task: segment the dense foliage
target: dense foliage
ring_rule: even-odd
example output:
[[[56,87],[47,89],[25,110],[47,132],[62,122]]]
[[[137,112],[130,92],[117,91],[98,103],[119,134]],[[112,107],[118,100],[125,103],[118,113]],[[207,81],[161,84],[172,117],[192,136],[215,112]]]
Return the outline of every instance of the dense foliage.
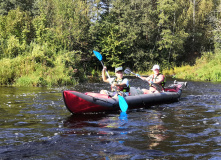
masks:
[[[86,75],[90,74],[94,75],[96,71],[100,72],[101,66],[91,51],[96,50],[102,53],[105,64],[110,69],[119,65],[130,67],[134,70],[141,71],[148,71],[152,65],[156,63],[160,64],[163,69],[169,69],[184,65],[195,65],[195,58],[199,58],[202,54],[205,56],[208,51],[213,56],[220,54],[220,29],[220,1],[216,0],[144,0],[127,0],[125,1],[117,0],[33,0],[5,0],[0,2],[0,62],[2,67],[1,71],[0,85],[10,84],[42,86],[40,85],[54,85],[75,84],[80,80],[84,80]],[[215,64],[220,66],[220,62]]]

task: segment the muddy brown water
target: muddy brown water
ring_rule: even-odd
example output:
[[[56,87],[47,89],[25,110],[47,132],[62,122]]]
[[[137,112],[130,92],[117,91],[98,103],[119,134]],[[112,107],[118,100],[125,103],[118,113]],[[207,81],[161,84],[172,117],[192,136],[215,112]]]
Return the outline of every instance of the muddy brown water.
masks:
[[[175,103],[156,106],[150,108],[135,110],[129,110],[126,115],[121,116],[120,112],[112,113],[100,113],[77,115],[72,115],[66,108],[63,102],[62,93],[63,90],[76,90],[81,92],[90,91],[96,92],[104,88],[108,89],[110,85],[102,83],[95,83],[81,84],[75,87],[69,86],[53,88],[33,87],[0,87],[0,159],[98,159],[102,160],[121,159],[166,159],[170,160],[177,159],[195,159],[216,160],[221,159],[221,83],[198,82],[188,81],[188,86],[183,91],[180,101]],[[131,86],[144,88],[147,84],[139,79],[130,79]],[[173,79],[168,79],[167,84],[172,83]]]

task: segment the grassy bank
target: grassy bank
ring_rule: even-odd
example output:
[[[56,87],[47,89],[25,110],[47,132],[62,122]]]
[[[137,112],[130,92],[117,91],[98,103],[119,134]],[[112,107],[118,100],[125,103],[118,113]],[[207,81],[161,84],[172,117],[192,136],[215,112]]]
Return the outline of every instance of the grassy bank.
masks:
[[[202,58],[197,59],[195,64],[194,66],[184,65],[180,67],[175,67],[172,69],[168,70],[164,70],[163,73],[168,76],[172,76],[171,75],[176,78],[184,79],[189,80],[210,81],[217,82],[221,82],[221,52],[216,52],[218,53],[214,54],[210,52],[206,52],[200,57]]]
[[[68,66],[66,66],[64,62],[65,60],[64,56],[50,57],[52,58],[46,57],[43,55],[33,55],[29,56],[19,56],[15,58],[11,59],[7,58],[4,58],[0,60],[1,67],[0,76],[0,84],[3,85],[26,86],[55,86],[70,85],[74,85],[78,83],[79,79],[79,77],[72,67]]]

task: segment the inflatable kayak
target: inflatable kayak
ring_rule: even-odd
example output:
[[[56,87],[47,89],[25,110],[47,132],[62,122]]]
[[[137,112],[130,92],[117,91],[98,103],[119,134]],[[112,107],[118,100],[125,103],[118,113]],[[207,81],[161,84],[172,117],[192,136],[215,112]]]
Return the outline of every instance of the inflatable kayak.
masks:
[[[64,102],[68,110],[72,113],[79,113],[96,112],[100,112],[115,111],[120,110],[118,98],[115,99],[103,94],[90,92],[83,93],[75,91],[71,91],[67,90],[63,92],[63,96]],[[181,96],[183,86],[186,86],[186,82],[176,82],[175,80],[174,84],[171,85],[166,88],[165,88],[164,92],[158,93],[145,94],[141,94],[140,90],[133,87],[131,87],[131,91],[130,89],[131,94],[130,96],[124,97],[128,105],[128,109],[142,108],[150,106],[155,105],[166,103],[178,102]]]

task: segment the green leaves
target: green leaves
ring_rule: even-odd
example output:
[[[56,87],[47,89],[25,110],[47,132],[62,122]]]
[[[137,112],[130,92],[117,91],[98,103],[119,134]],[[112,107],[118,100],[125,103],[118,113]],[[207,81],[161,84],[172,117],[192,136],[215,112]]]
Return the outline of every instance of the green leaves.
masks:
[[[1,43],[4,45],[1,45],[3,54],[4,56],[2,57],[9,57],[13,58],[20,54],[24,54],[22,53],[26,50],[27,44],[28,46],[33,39],[34,37],[33,31],[34,32],[33,28],[32,23],[31,24],[32,19],[28,12],[21,11],[18,7],[16,10],[13,10],[9,11],[7,16],[0,16],[1,21],[0,26],[0,35]]]
[[[112,64],[111,66],[113,67],[120,66],[124,63],[123,59],[120,59],[121,55],[122,52],[120,51],[124,50],[123,41],[119,39],[120,35],[119,32],[118,27],[113,24],[105,23],[104,27],[107,29],[104,31],[103,32],[103,36],[99,37],[100,39],[99,43],[98,44],[102,49],[101,51],[104,56],[105,57],[108,64]]]

